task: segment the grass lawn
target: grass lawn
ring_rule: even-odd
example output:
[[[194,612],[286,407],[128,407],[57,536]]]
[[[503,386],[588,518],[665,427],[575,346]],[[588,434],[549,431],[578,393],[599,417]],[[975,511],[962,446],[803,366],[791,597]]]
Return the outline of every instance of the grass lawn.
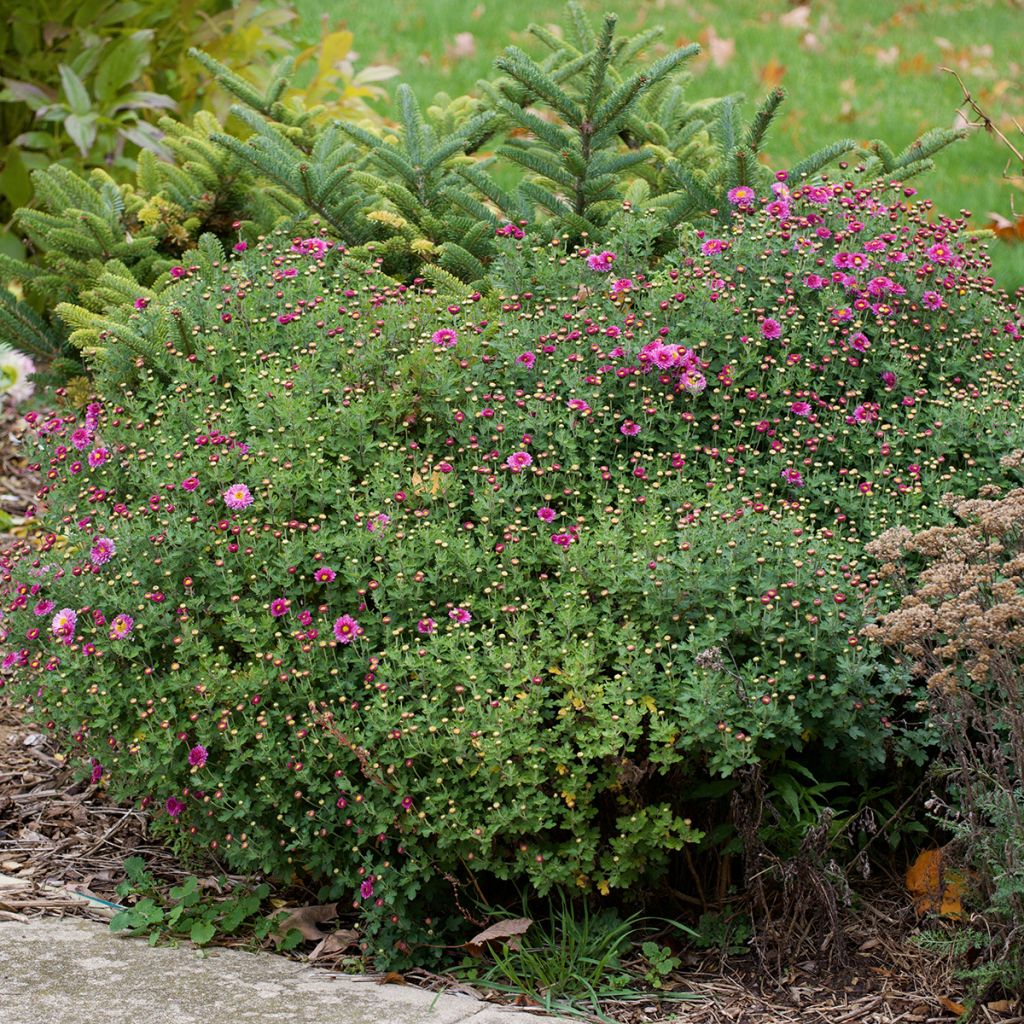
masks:
[[[595,16],[608,9],[620,14],[620,28],[627,33],[662,24],[667,31],[650,52],[697,40],[705,50],[692,66],[694,96],[742,92],[752,101],[779,83],[790,93],[767,148],[773,166],[782,167],[829,140],[849,135],[865,142],[878,136],[898,150],[930,127],[953,125],[963,95],[955,79],[939,69],[942,65],[956,69],[986,111],[1007,135],[1024,144],[1012,118],[1024,121],[1024,8],[1010,0],[858,0],[816,0],[803,8],[780,0],[639,0],[582,0],[583,7]],[[521,0],[516,4],[491,0],[380,0],[376,3],[356,3],[351,0],[295,0],[307,36],[316,36],[321,16],[353,29],[361,67],[369,62],[393,64],[424,99],[441,90],[454,94],[471,91],[503,47],[513,42],[536,55],[544,50],[525,30],[529,23],[558,24],[564,8],[558,0]],[[1010,154],[995,137],[980,132],[940,156],[939,166],[918,184],[947,214],[970,208],[979,227],[993,211],[1011,218],[1011,196],[1024,213],[1024,193],[1001,176]],[[1009,288],[1024,284],[1024,245],[992,244],[999,281]]]

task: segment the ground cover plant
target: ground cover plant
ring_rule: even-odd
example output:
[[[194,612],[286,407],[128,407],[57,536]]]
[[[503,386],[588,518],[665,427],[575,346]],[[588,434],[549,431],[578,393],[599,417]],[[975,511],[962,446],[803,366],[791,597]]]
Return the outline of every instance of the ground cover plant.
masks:
[[[98,400],[79,413],[38,418],[46,543],[10,570],[4,665],[38,717],[62,733],[112,793],[141,800],[177,840],[208,848],[233,869],[304,880],[359,911],[369,952],[385,965],[429,958],[464,925],[468,895],[561,889],[630,902],[688,884],[684,855],[708,828],[698,786],[754,765],[768,773],[797,761],[824,781],[862,782],[924,759],[931,736],[908,678],[859,637],[864,596],[886,601],[887,583],[862,554],[862,543],[895,524],[919,529],[946,521],[945,490],[972,496],[1020,471],[1004,454],[1021,446],[1019,319],[990,279],[984,253],[959,220],[931,222],[906,185],[850,180],[799,182],[780,174],[767,192],[731,189],[729,219],[713,233],[692,227],[659,265],[650,263],[651,218],[624,209],[598,248],[497,227],[493,293],[441,297],[422,280],[406,284],[349,255],[341,238],[277,235],[238,241],[227,255],[210,238],[163,292],[144,294],[102,316],[63,304],[57,311],[94,346]]]

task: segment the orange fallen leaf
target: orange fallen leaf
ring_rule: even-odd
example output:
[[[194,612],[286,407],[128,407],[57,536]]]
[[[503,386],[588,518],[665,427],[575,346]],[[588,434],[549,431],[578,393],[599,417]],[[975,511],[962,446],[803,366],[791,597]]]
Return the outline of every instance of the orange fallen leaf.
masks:
[[[943,917],[958,918],[962,913],[961,899],[964,887],[964,878],[957,873],[943,870],[941,849],[922,851],[906,873],[906,887],[914,898],[917,914],[936,913]]]
[[[779,85],[784,77],[786,72],[786,67],[773,57],[769,61],[762,69],[760,73],[760,81],[767,87],[772,88]]]
[[[966,1007],[944,996],[938,999],[943,1008],[958,1017],[966,1013]]]
[[[1000,240],[1015,243],[1024,241],[1024,216],[1019,217],[1015,222],[998,213],[992,212],[989,215],[989,221],[986,227],[992,231]]]
[[[386,973],[375,981],[379,985],[395,984],[398,985],[406,985],[407,982],[403,975],[393,971]]]

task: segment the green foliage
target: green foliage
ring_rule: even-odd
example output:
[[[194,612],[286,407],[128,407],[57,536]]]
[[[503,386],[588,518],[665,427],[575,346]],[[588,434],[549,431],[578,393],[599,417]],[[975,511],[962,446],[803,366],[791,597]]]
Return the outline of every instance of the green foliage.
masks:
[[[116,888],[119,899],[132,901],[131,905],[115,914],[110,923],[111,931],[147,936],[151,945],[186,938],[199,947],[219,939],[244,933],[259,941],[269,936],[275,924],[275,915],[267,917],[260,914],[271,889],[265,884],[239,891],[232,889],[224,896],[228,881],[223,877],[206,886],[192,874],[177,885],[169,888],[160,884],[146,869],[142,857],[129,857],[124,864],[126,879]]]

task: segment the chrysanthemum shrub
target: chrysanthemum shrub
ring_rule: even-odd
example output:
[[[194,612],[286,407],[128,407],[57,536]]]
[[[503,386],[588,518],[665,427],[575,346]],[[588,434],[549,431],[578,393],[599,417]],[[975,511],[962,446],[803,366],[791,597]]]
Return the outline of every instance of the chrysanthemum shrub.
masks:
[[[699,840],[695,786],[748,765],[805,757],[852,781],[921,753],[907,680],[859,640],[864,596],[885,594],[859,546],[883,528],[944,521],[940,494],[1019,474],[999,456],[1021,444],[1019,324],[985,275],[984,255],[960,244],[962,222],[929,223],[900,188],[782,184],[769,196],[735,193],[731,225],[718,237],[687,232],[673,258],[653,268],[644,257],[644,213],[625,211],[605,245],[567,252],[562,241],[499,230],[495,273],[504,298],[441,298],[421,282],[399,284],[347,258],[342,240],[270,238],[183,272],[163,294],[134,301],[109,326],[96,376],[103,397],[81,413],[38,420],[46,543],[10,569],[4,667],[10,684],[115,794],[142,800],[166,826],[213,850],[230,869],[301,878],[362,909],[373,950],[393,960],[418,942],[435,944],[450,909],[507,883],[542,895],[556,886],[602,895],[651,892],[674,871],[680,849]]]

